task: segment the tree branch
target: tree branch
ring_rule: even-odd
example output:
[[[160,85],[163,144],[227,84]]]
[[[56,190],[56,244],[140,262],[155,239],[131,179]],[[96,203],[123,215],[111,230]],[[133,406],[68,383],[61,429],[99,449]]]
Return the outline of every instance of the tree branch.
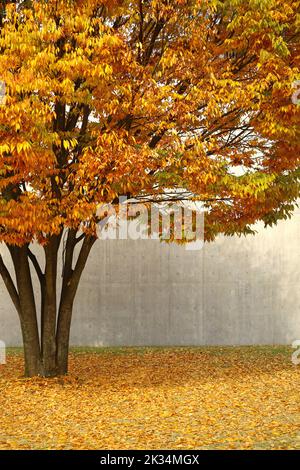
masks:
[[[13,281],[9,272],[7,268],[4,263],[2,256],[0,254],[0,273],[11,298],[18,313],[21,314],[20,302],[19,295]]]
[[[97,238],[95,236],[91,236],[87,235],[85,237],[79,253],[77,261],[68,284],[68,291],[67,295],[69,294],[72,299],[74,299],[78,286],[79,282],[91,249],[95,242]]]
[[[76,244],[76,235],[77,231],[74,229],[69,228],[67,235],[67,239],[63,252],[63,272],[62,276],[63,276],[62,294],[63,296],[64,292],[68,285],[73,272],[72,269],[74,249]]]
[[[36,257],[32,252],[28,246],[28,256],[32,263],[36,271],[38,277],[41,284],[42,285],[44,281],[44,275]]]
[[[79,242],[81,241],[85,238],[86,234],[84,233],[83,232],[80,236],[76,237],[75,242],[75,244],[81,243]]]

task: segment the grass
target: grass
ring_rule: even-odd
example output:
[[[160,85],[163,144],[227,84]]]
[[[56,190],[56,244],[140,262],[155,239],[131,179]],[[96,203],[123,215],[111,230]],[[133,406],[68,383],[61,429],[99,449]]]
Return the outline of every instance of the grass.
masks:
[[[0,449],[300,449],[300,412],[299,408],[300,366],[293,365],[291,361],[292,348],[285,346],[249,346],[221,347],[181,347],[71,348],[69,376],[50,379],[35,378],[30,380],[22,377],[23,360],[21,348],[8,348],[6,365],[0,366],[0,405],[2,412],[0,435]]]
[[[141,355],[154,352],[178,352],[191,351],[197,353],[202,353],[214,355],[234,354],[239,353],[243,354],[268,355],[282,355],[288,357],[290,357],[294,350],[290,346],[282,345],[256,345],[252,346],[174,346],[170,347],[164,346],[151,346],[111,347],[98,347],[72,346],[70,349],[71,354],[75,355],[82,354],[143,354]],[[7,352],[9,356],[18,355],[23,355],[23,347],[7,347]]]

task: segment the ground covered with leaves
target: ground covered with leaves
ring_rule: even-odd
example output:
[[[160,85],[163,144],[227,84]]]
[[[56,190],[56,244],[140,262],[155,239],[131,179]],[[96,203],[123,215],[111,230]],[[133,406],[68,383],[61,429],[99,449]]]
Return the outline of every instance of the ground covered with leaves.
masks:
[[[291,348],[251,347],[236,348],[179,348],[165,349],[140,348],[73,350],[70,359],[70,373],[68,377],[49,379],[26,379],[22,377],[23,358],[19,350],[9,350],[7,365],[0,365],[0,406],[1,412],[0,449],[300,449],[300,410],[299,401],[300,379],[300,367],[291,363]]]

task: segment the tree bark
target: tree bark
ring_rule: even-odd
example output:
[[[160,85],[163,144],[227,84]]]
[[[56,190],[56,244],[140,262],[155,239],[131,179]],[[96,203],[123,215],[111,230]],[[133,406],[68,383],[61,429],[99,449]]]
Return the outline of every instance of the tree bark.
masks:
[[[68,370],[68,363],[69,343],[73,306],[80,279],[91,249],[96,239],[95,237],[84,235],[76,238],[77,230],[69,229],[67,233],[63,271],[62,289],[60,295],[59,307],[57,309],[57,282],[58,254],[62,233],[51,237],[44,248],[45,260],[45,269],[43,270],[34,254],[30,251],[28,243],[21,247],[7,245],[10,252],[14,267],[16,282],[15,284],[0,255],[0,273],[18,313],[20,320],[24,347],[25,375],[29,377],[38,376],[48,377],[67,374]],[[38,325],[36,304],[29,261],[31,261],[40,281],[41,295],[41,318],[40,331]],[[74,269],[72,268],[75,246],[83,240]]]
[[[63,277],[63,281],[61,299],[59,309],[56,340],[57,354],[57,363],[59,374],[62,375],[67,374],[68,370],[68,363],[69,341],[70,331],[74,301],[82,273],[89,255],[91,249],[96,239],[95,237],[88,236],[84,238],[82,245],[74,270],[72,268],[72,262],[73,254],[76,243],[76,239],[70,231],[66,246],[66,256]]]
[[[25,370],[25,375],[30,377],[43,374],[43,367],[39,340],[39,336],[35,301],[31,275],[27,252],[28,248],[28,245],[20,247],[9,246],[14,266],[19,299],[20,311],[19,313],[23,338],[24,348]]]
[[[43,376],[44,374],[44,369],[41,356],[39,342],[34,322],[30,320],[25,321],[21,320],[21,327],[23,340],[24,350],[25,374],[26,377]]]
[[[45,255],[45,271],[44,278],[45,280],[42,293],[41,318],[41,350],[43,361],[44,375],[51,376],[55,376],[57,373],[56,356],[56,325],[57,309],[56,305],[57,301],[57,262],[58,252],[61,236],[52,236],[44,249]]]
[[[66,375],[68,372],[68,366],[69,344],[70,330],[71,324],[73,305],[66,304],[60,307],[58,326],[57,328],[56,347],[56,357],[57,371],[58,375]]]

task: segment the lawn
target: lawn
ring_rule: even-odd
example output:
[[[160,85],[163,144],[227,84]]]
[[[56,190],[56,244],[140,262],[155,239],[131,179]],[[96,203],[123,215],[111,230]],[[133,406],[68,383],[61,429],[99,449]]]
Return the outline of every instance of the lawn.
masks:
[[[105,348],[73,349],[70,358],[70,373],[68,377],[51,379],[26,379],[22,377],[23,358],[20,349],[8,350],[7,365],[0,365],[0,406],[1,412],[0,449],[300,449],[300,366],[293,365],[291,361],[292,349],[287,347],[262,347],[146,348]]]

